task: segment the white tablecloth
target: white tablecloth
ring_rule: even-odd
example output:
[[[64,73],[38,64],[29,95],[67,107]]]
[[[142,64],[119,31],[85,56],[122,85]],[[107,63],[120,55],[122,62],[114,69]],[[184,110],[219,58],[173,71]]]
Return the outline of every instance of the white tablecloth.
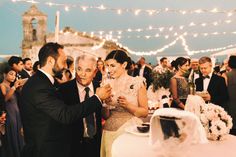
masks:
[[[159,150],[154,150],[154,148],[148,144],[149,140],[149,139],[146,135],[146,137],[134,135],[129,133],[124,133],[115,140],[112,146],[112,157],[158,157],[156,152]],[[236,136],[228,135],[225,140],[221,141],[211,141],[207,144],[203,144],[193,145],[188,148],[188,150],[184,151],[183,154],[184,157],[236,157]]]

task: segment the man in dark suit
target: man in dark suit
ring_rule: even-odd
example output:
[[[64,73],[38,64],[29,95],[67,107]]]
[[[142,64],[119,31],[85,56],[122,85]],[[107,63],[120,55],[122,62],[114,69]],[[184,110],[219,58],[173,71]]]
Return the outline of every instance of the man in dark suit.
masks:
[[[96,60],[93,56],[83,55],[77,58],[75,64],[76,74],[76,78],[59,86],[59,96],[65,103],[69,105],[73,105],[84,101],[85,97],[85,88],[88,87],[90,88],[89,95],[91,96],[95,94],[96,89],[100,84],[97,82],[92,82],[92,81],[96,74],[97,69],[96,66]],[[102,133],[101,118],[101,110],[97,109],[96,111],[88,116],[92,116],[95,123],[94,128],[96,130],[92,136],[88,135],[88,131],[86,118],[81,118],[75,123],[71,125],[72,133],[71,135],[72,139],[72,153],[71,157],[77,157],[81,156],[92,157],[99,157],[100,155],[101,133]]]
[[[16,75],[16,79],[21,79],[21,77],[20,73],[23,69],[23,65],[24,67],[23,62],[23,61],[21,57],[13,56],[11,56],[8,61],[9,66],[13,68],[13,69],[17,74]]]
[[[109,85],[102,87],[96,89],[96,94],[87,99],[83,102],[75,105],[66,105],[64,102],[57,98],[56,90],[53,84],[54,80],[53,76],[64,69],[66,61],[66,56],[63,50],[63,46],[56,43],[47,43],[39,50],[39,60],[41,67],[41,69],[29,79],[23,87],[20,104],[20,111],[23,125],[25,141],[25,145],[22,151],[22,157],[66,157],[70,155],[70,138],[71,130],[68,124],[74,123],[79,119],[83,118],[99,109],[101,109],[102,105],[101,101],[111,96],[111,88]]]
[[[214,74],[212,68],[212,63],[210,58],[208,57],[201,57],[199,61],[200,70],[203,76],[195,80],[196,87],[196,91],[207,91],[208,93],[203,96],[203,99],[210,102],[221,106],[225,108],[226,108],[226,104],[228,100],[228,93],[226,85],[225,80],[224,78]]]
[[[30,58],[24,58],[23,61],[24,67],[22,71],[20,73],[22,79],[26,78],[30,78],[32,74],[32,69],[33,71],[32,66],[32,62]]]
[[[139,61],[138,68],[137,67],[134,71],[134,77],[137,76],[141,76],[145,78],[146,80],[146,89],[147,87],[147,90],[150,85],[152,81],[152,69],[148,66],[147,66],[145,62],[145,58],[143,57],[141,57]]]

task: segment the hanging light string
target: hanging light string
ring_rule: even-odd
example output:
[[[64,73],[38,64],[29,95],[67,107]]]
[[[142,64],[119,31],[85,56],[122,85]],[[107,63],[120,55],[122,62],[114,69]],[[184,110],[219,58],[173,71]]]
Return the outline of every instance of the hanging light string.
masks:
[[[137,32],[152,31],[156,31],[156,30],[160,32],[172,32],[181,30],[185,30],[186,28],[195,27],[201,27],[214,26],[218,26],[222,24],[231,24],[236,21],[236,20],[233,20],[228,19],[224,20],[220,20],[212,22],[205,22],[197,23],[191,22],[187,25],[172,26],[166,27],[161,26],[159,27],[155,27],[151,26],[151,25],[145,28],[129,28],[121,30],[122,29],[113,30],[109,30],[89,31],[92,32],[95,34],[102,34],[115,33],[119,35],[123,33],[129,32],[127,33],[133,32]]]
[[[140,51],[142,52],[132,50],[126,46],[124,46],[120,43],[119,43],[117,39],[110,35],[106,36],[106,38],[102,37],[99,38],[103,41],[101,43],[92,47],[92,50],[97,50],[102,47],[103,47],[106,41],[112,41],[116,43],[118,47],[126,49],[128,52],[134,55],[140,56],[151,55],[156,55],[159,53],[163,52],[167,49],[173,46],[180,40],[182,45],[184,49],[184,52],[181,54],[186,53],[188,54],[186,55],[193,55],[199,53],[216,52],[230,48],[236,47],[236,44],[233,44],[223,47],[209,49],[195,50],[190,50],[186,40],[185,38],[188,34],[185,32],[178,36],[171,42],[170,43],[165,45],[158,49],[150,51]],[[64,33],[61,29],[60,34],[67,35],[71,34],[70,33],[76,36],[80,34],[84,36],[89,36],[92,38],[96,36],[93,34],[88,35],[86,32],[81,33],[75,32],[72,33],[67,31],[65,32]],[[221,33],[211,33],[211,35],[218,35]],[[236,34],[236,30],[235,32],[231,32],[232,34]],[[228,33],[223,32],[222,34],[226,34]]]
[[[106,39],[108,38],[123,39],[138,38],[143,39],[152,39],[159,38],[170,39],[168,38],[179,36],[180,34],[184,34],[184,36],[187,36],[195,38],[200,37],[214,36],[225,35],[236,35],[236,31],[228,32],[222,31],[224,32],[208,32],[198,33],[194,32],[190,33],[186,32],[182,33],[184,32],[179,33],[175,32],[172,34],[160,34],[158,33],[154,35],[123,35],[117,35],[105,34],[103,35],[91,33],[89,34],[93,34],[95,36],[99,36],[100,38],[104,38]]]
[[[34,0],[12,0],[12,2],[23,2],[35,4],[43,4],[51,7],[54,6],[60,7],[64,8],[65,11],[70,11],[70,8],[79,8],[83,11],[87,11],[89,9],[95,9],[103,11],[112,11],[118,13],[116,14],[121,14],[125,12],[129,12],[132,13],[136,16],[142,14],[140,13],[145,13],[151,16],[160,14],[161,13],[178,13],[183,15],[190,14],[200,14],[204,13],[219,14],[226,14],[228,18],[232,16],[236,13],[236,9],[228,10],[220,10],[216,8],[210,9],[201,9],[191,10],[171,9],[167,8],[159,9],[138,9],[130,8],[132,9],[123,8],[119,9],[115,8],[110,8],[103,5],[95,6],[89,6],[77,4],[58,3],[50,2],[51,1],[45,2],[41,2]],[[190,51],[185,38],[184,37],[189,33],[185,32],[185,34],[179,36],[169,44],[165,45],[161,48],[154,51],[144,52],[139,52],[130,50],[128,47],[122,46],[122,44],[117,43],[119,46],[124,48],[130,52],[131,54],[138,55],[156,55],[157,53],[164,52],[166,49],[171,47],[176,44],[178,40],[182,40],[182,45],[184,49],[188,55],[192,55],[197,53],[216,52],[224,50],[230,48],[236,47],[236,44],[232,44],[224,47],[215,48],[211,49],[199,50]],[[94,50],[98,49],[104,45],[106,40],[104,40],[101,44],[94,46]],[[117,40],[116,39],[112,39],[112,31],[109,31],[109,37],[107,37],[107,40],[111,40],[117,42]],[[168,29],[162,27],[158,27],[154,29],[158,29],[161,33],[164,29]],[[184,26],[178,26],[181,31],[182,29],[187,26],[182,25]],[[208,24],[205,23],[204,23],[199,24],[203,27],[204,27]],[[169,31],[173,31],[174,27],[168,27]],[[144,30],[148,30],[147,29],[143,29],[139,28],[141,29],[136,29],[137,32]],[[188,25],[189,26],[196,26],[193,22]],[[149,26],[148,29],[152,31],[154,27]],[[212,24],[217,26],[220,22],[216,22]],[[227,23],[232,23],[230,22],[232,21],[228,20],[223,22]],[[127,29],[127,32],[131,32],[134,30],[130,29]],[[150,38],[152,37],[146,36],[146,38]],[[214,35],[218,34],[216,31]],[[121,34],[120,32],[124,32],[122,31],[117,32]],[[234,32],[230,32],[234,34],[236,33]],[[195,37],[199,36],[195,34]],[[209,34],[205,34],[206,37]],[[100,35],[102,35],[101,32],[100,30]],[[91,32],[91,34],[95,34],[93,33]],[[225,33],[223,32],[223,34],[227,34]]]
[[[191,14],[200,14],[204,13],[219,14],[226,14],[228,17],[231,16],[236,13],[236,11],[235,9],[227,10],[221,10],[217,8],[209,9],[188,9],[190,10],[184,9],[172,9],[168,8],[154,9],[149,9],[129,8],[116,8],[108,7],[102,4],[98,6],[94,6],[84,5],[78,3],[74,4],[70,3],[57,3],[49,1],[47,2],[42,2],[34,0],[12,0],[12,2],[21,2],[37,4],[44,4],[44,5],[52,7],[53,6],[60,7],[64,8],[65,11],[70,11],[71,8],[78,8],[82,10],[82,11],[86,11],[90,10],[95,9],[103,11],[110,11],[114,12],[119,15],[123,13],[132,13],[137,16],[141,14],[146,14],[150,16],[157,15],[163,13],[177,13],[182,15]]]
[[[235,20],[225,19],[227,20],[221,20],[210,22],[201,22],[199,23],[191,22],[187,25],[171,26],[167,27],[161,26],[158,27],[152,26],[151,25],[145,28],[129,28],[122,30],[121,29],[115,30],[109,30],[105,31],[105,30],[94,31],[90,31],[90,33],[99,34],[107,34],[112,32],[114,33],[121,34],[125,32],[136,32],[153,31],[158,30],[160,33],[166,31],[172,32],[176,30],[184,30],[185,28],[194,27],[199,27],[214,26],[218,26],[222,24],[230,24],[233,22],[235,22]],[[47,2],[43,4],[46,4],[50,6],[67,6],[65,10],[69,10],[69,6],[75,6],[71,4],[69,5],[57,3]],[[31,0],[11,0],[14,2],[19,2],[36,3],[40,3],[39,1]],[[234,14],[228,14],[231,16]]]
[[[149,52],[145,51],[134,51],[125,46],[121,45],[123,44],[117,43],[121,48],[124,48],[130,53],[134,55],[140,56],[144,56],[146,55],[148,56],[153,55],[157,55],[159,53],[163,52],[167,49],[173,46],[177,43],[178,40],[181,40],[183,48],[184,48],[185,52],[184,52],[180,54],[186,53],[190,56],[198,53],[202,53],[217,52],[231,48],[235,48],[236,46],[236,44],[231,44],[224,47],[213,48],[211,49],[194,50],[190,50],[188,44],[187,46],[186,38],[185,40],[184,35],[180,35],[174,40],[168,44],[164,45],[163,47],[156,50],[150,51]]]

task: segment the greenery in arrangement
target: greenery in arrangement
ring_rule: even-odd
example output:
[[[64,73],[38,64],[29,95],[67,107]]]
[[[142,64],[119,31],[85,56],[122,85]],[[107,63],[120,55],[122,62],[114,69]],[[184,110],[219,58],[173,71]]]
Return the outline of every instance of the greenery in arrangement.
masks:
[[[161,72],[154,72],[152,73],[153,81],[153,88],[154,92],[160,88],[162,87],[166,89],[167,88],[169,88],[170,84],[170,80],[174,75],[174,73],[169,70],[166,70],[166,71],[159,73]]]

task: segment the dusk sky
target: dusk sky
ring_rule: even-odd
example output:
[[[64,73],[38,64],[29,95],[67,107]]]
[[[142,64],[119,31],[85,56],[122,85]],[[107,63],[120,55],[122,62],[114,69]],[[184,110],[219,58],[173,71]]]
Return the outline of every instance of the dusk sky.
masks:
[[[188,47],[189,51],[194,51],[211,49],[216,48],[222,48],[236,44],[236,13],[235,9],[236,5],[236,0],[79,0],[34,0],[40,3],[35,4],[41,11],[48,15],[48,32],[53,32],[55,25],[55,15],[57,10],[60,11],[60,30],[66,26],[70,26],[78,31],[89,33],[94,32],[95,35],[99,35],[99,32],[103,31],[103,34],[112,34],[113,38],[121,38],[117,41],[134,52],[143,51],[148,52],[155,51],[164,47],[174,41],[179,36],[184,34],[185,43]],[[32,3],[23,2],[8,0],[0,0],[0,54],[21,54],[21,43],[23,34],[22,27],[22,14],[29,9]],[[157,56],[171,56],[175,55],[182,56],[186,56],[187,52],[182,45],[184,40],[179,40],[171,47],[166,49],[162,52],[158,52],[156,55],[147,57],[150,62],[154,62]],[[52,6],[46,5],[47,2],[65,4],[62,6]],[[101,9],[89,8],[85,11],[81,10],[83,6],[96,7],[101,7]],[[193,56],[195,57],[211,54],[206,52]],[[133,54],[132,57],[136,60],[139,56]],[[196,13],[200,10],[203,13]],[[121,34],[117,33],[121,30]],[[129,8],[129,11],[124,10]],[[74,7],[70,6],[77,5]]]

